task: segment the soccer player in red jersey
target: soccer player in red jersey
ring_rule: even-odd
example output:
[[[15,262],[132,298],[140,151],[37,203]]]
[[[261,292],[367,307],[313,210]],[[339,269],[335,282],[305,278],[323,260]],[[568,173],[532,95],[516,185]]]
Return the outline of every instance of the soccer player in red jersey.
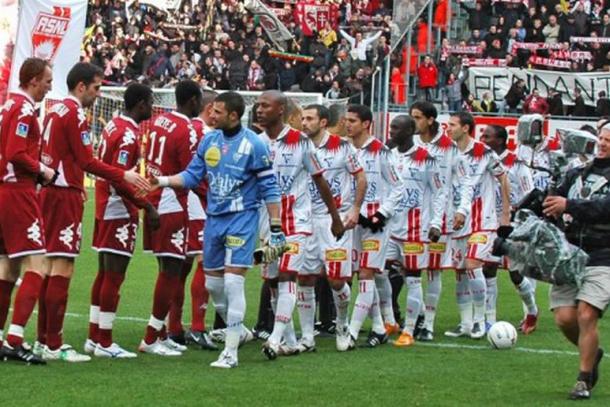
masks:
[[[148,222],[153,229],[158,228],[159,220],[157,211],[148,200],[137,197],[135,190],[125,183],[116,185],[101,179],[96,182],[96,193],[95,197],[96,213],[93,240],[93,247],[99,254],[99,269],[91,291],[89,335],[84,347],[85,352],[99,357],[118,358],[135,358],[137,354],[124,349],[112,341],[112,331],[119,300],[119,290],[125,278],[125,274],[134,250],[138,225],[138,209],[145,209]],[[104,128],[98,153],[99,159],[105,163],[126,170],[136,166],[140,158],[140,140],[139,123],[150,118],[152,113],[153,95],[151,88],[135,82],[127,88],[124,95],[125,112],[114,119]]]
[[[188,233],[187,190],[174,190],[170,188],[160,188],[150,193],[149,198],[160,214],[160,228],[153,232],[145,224],[144,233],[144,249],[152,252],[158,258],[159,272],[154,293],[152,313],[147,327],[145,336],[139,347],[139,351],[163,356],[179,356],[186,347],[173,341],[166,333],[165,322],[172,301],[179,286],[185,259]],[[175,88],[177,111],[163,114],[154,119],[149,136],[145,154],[147,175],[151,178],[179,173],[187,167],[197,146],[198,138],[196,132],[191,123],[191,119],[201,113],[202,93],[197,83],[190,80],[182,80]]]
[[[9,93],[9,99],[0,111],[0,208],[0,290],[0,357],[32,364],[45,364],[44,360],[34,354],[23,346],[24,330],[38,298],[44,275],[45,238],[42,232],[42,212],[39,205],[36,190],[36,182],[49,183],[55,178],[56,172],[39,161],[41,135],[34,103],[41,102],[51,88],[52,78],[52,70],[47,62],[38,58],[28,58],[19,69],[19,90]],[[22,283],[16,295],[12,319],[4,346],[1,340],[10,305],[11,294],[22,267],[25,271]]]
[[[69,345],[63,343],[62,332],[70,281],[74,272],[74,262],[80,251],[84,202],[86,196],[84,186],[84,171],[88,172],[117,184],[126,181],[141,190],[148,190],[149,183],[134,170],[124,170],[104,163],[94,157],[92,142],[84,109],[92,106],[99,93],[103,76],[102,70],[94,65],[87,63],[77,63],[69,72],[67,78],[69,96],[51,108],[45,119],[43,137],[42,162],[59,172],[59,176],[53,184],[43,190],[40,197],[42,214],[44,214],[44,227],[48,265],[48,277],[42,285],[39,304],[38,339],[34,352],[40,351],[45,360],[62,360],[70,362],[82,362],[90,360],[89,356],[80,354]]]

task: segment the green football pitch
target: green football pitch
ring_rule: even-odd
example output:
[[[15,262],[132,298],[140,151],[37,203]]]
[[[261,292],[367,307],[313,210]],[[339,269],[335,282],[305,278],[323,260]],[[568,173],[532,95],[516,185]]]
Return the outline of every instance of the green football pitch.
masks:
[[[318,352],[269,361],[260,352],[261,341],[250,342],[240,350],[239,367],[231,370],[217,370],[208,366],[219,354],[191,348],[180,358],[165,358],[140,354],[136,360],[96,359],[87,364],[50,363],[46,366],[25,366],[9,362],[0,364],[0,404],[4,406],[25,405],[63,406],[114,405],[374,405],[516,405],[541,406],[573,403],[566,400],[578,372],[578,357],[575,349],[559,333],[547,308],[547,285],[538,284],[538,297],[541,313],[538,331],[527,337],[519,337],[516,349],[505,351],[492,350],[485,339],[478,341],[467,339],[450,340],[441,334],[459,321],[455,303],[453,272],[444,276],[443,294],[436,326],[436,341],[429,344],[418,343],[409,349],[397,349],[388,344],[374,350],[360,349],[346,353],[336,353],[334,338],[317,338]],[[154,259],[138,250],[131,263],[121,295],[121,301],[115,328],[115,342],[134,351],[142,337],[151,308],[152,294],[157,271]],[[89,200],[83,227],[83,248],[71,288],[64,332],[65,342],[81,350],[87,335],[89,291],[97,269],[97,256],[90,248],[93,221],[92,204]],[[507,275],[501,273],[499,281],[498,319],[517,324],[522,314],[521,305]],[[247,326],[254,326],[261,278],[255,268],[247,277]],[[606,357],[601,366],[601,378],[588,405],[610,405],[610,363]],[[601,320],[601,343],[610,351],[610,326]],[[26,331],[26,339],[31,343],[35,337],[35,315]],[[185,321],[190,318],[188,299],[185,305]],[[212,312],[208,312],[208,323],[211,323]]]

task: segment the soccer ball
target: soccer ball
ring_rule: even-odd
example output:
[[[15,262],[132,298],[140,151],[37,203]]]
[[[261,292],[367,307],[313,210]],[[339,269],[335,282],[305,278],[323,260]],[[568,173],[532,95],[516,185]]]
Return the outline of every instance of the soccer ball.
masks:
[[[508,349],[512,348],[516,344],[518,335],[516,330],[514,326],[507,322],[503,321],[499,321],[492,325],[487,334],[487,338],[492,347],[496,349]]]

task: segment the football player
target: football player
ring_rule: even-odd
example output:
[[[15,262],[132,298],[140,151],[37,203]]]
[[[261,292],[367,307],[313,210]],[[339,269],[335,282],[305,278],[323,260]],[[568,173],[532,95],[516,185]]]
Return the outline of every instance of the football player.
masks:
[[[19,69],[19,89],[10,93],[7,101],[0,111],[0,205],[2,209],[0,213],[0,340],[9,310],[12,291],[22,268],[25,272],[15,298],[12,318],[4,345],[0,349],[1,358],[33,364],[45,364],[44,360],[23,346],[24,330],[36,304],[45,275],[44,263],[45,241],[43,230],[43,218],[36,191],[36,183],[48,184],[56,178],[57,173],[39,160],[41,141],[41,136],[35,104],[41,102],[51,88],[52,78],[52,69],[47,61],[37,58],[27,58]]]

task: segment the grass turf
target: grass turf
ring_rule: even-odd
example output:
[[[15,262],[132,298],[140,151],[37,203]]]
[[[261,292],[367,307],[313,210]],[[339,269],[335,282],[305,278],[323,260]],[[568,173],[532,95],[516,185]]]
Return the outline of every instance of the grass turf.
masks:
[[[388,344],[374,350],[362,349],[347,353],[337,353],[334,348],[334,338],[317,338],[318,352],[269,362],[260,352],[260,342],[249,343],[240,350],[240,367],[227,371],[210,368],[208,364],[217,358],[218,353],[191,349],[178,359],[141,355],[135,360],[117,360],[97,359],[85,364],[51,363],[45,367],[27,366],[11,363],[0,363],[1,376],[0,403],[10,406],[25,402],[29,405],[195,405],[232,405],[246,403],[253,405],[388,405],[407,402],[414,405],[567,405],[566,394],[574,383],[578,369],[578,357],[568,353],[577,351],[559,333],[547,308],[547,286],[539,283],[538,298],[541,314],[538,330],[533,335],[518,338],[518,350],[496,351],[489,348],[485,340],[447,339],[441,334],[459,321],[455,303],[453,272],[444,276],[442,297],[436,325],[436,340],[432,346],[418,344],[408,349],[397,349]],[[64,332],[65,341],[80,350],[87,336],[89,293],[97,268],[97,256],[90,248],[93,220],[91,200],[85,212],[83,251],[77,262],[77,271],[72,283]],[[140,247],[132,260],[122,292],[118,315],[145,319],[149,316],[156,273],[156,263],[152,257],[141,253]],[[507,275],[500,273],[499,280],[498,318],[517,324],[522,315],[521,305]],[[129,349],[135,350],[144,333],[145,322],[116,320],[114,341]],[[247,326],[254,326],[261,280],[257,270],[252,270],[247,277]],[[610,366],[607,359],[602,364],[600,380],[588,405],[610,405]],[[609,348],[610,329],[602,319],[600,328],[602,344]],[[34,341],[36,319],[34,315],[26,331],[26,340]],[[190,320],[188,288],[184,320]],[[559,351],[555,353],[541,353],[544,349]],[[208,312],[209,324],[213,314]],[[455,345],[464,347],[439,347]]]

